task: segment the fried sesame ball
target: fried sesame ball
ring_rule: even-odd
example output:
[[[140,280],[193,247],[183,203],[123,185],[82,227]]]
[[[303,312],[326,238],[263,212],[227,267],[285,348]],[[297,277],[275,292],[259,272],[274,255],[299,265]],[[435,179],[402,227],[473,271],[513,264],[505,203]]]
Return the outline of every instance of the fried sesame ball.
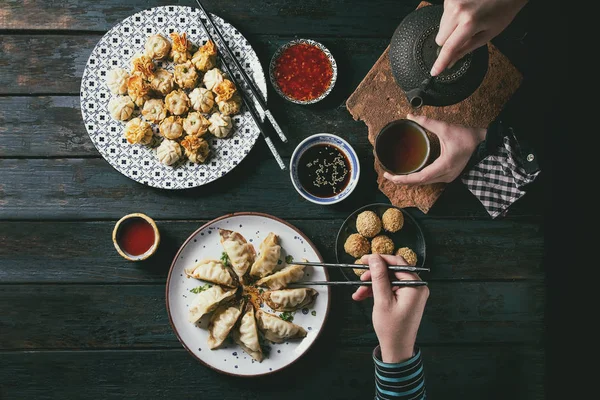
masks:
[[[403,226],[404,222],[404,218],[403,213],[399,210],[395,208],[388,208],[384,213],[382,217],[383,228],[389,232],[396,232],[400,230]]]
[[[417,262],[417,256],[415,252],[409,248],[407,247],[402,247],[404,248],[400,248],[395,252],[396,256],[402,256],[408,264],[408,265],[412,266],[416,266]]]
[[[364,274],[367,270],[368,269],[359,269],[355,268],[354,270],[353,268],[354,273],[359,277]],[[359,259],[355,260],[354,264],[358,264],[363,265],[362,261],[359,257]]]
[[[368,240],[359,234],[355,233],[350,235],[347,239],[344,245],[344,250],[350,255],[357,258],[369,253],[371,247]]]
[[[385,235],[379,235],[372,239],[371,245],[371,249],[373,254],[386,254],[390,255],[393,254],[395,246],[393,241],[389,237]]]
[[[382,223],[380,219],[375,212],[371,211],[365,211],[360,213],[357,217],[356,224],[357,231],[363,236],[367,238],[372,238],[380,232],[382,228]]]

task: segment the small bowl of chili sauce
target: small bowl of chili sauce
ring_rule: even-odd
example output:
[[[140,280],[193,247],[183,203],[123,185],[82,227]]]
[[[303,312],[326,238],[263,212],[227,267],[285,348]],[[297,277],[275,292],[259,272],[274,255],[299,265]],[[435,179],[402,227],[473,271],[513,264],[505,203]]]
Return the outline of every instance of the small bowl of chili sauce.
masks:
[[[360,174],[360,165],[356,153],[349,143],[337,136],[327,133],[320,133],[309,137],[302,141],[293,152],[290,162],[290,174],[293,185],[300,195],[311,202],[322,205],[328,205],[337,203],[348,197],[357,186]]]
[[[160,241],[160,235],[157,227],[153,219],[142,213],[133,213],[122,217],[115,225],[113,231],[112,238],[115,248],[121,256],[130,261],[139,261],[147,259],[155,253]]]
[[[269,67],[270,80],[276,92],[285,99],[296,104],[313,104],[325,98],[332,90],[337,78],[337,65],[330,51],[321,43],[308,39],[296,39],[285,44],[276,51],[271,60]]]

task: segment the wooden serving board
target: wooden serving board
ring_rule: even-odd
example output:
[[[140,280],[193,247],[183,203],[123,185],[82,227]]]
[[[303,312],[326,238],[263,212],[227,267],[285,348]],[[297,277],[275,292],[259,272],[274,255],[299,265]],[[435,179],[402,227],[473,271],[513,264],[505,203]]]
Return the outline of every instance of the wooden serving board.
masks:
[[[346,102],[346,106],[354,119],[364,121],[368,128],[369,143],[374,144],[374,139],[379,130],[391,121],[403,118],[409,113],[421,115],[451,123],[475,127],[487,127],[498,115],[505,104],[521,84],[522,75],[496,47],[489,42],[489,60],[488,71],[481,85],[470,97],[456,104],[443,107],[424,106],[419,109],[413,109],[409,104],[404,93],[396,83],[392,74],[389,58],[389,45],[366,76]],[[384,172],[375,160],[375,166],[379,188],[390,200],[397,207],[417,207],[426,214],[444,190],[446,184],[440,183],[419,186],[413,185],[397,185],[383,178]],[[418,8],[431,4],[426,2],[421,2]]]

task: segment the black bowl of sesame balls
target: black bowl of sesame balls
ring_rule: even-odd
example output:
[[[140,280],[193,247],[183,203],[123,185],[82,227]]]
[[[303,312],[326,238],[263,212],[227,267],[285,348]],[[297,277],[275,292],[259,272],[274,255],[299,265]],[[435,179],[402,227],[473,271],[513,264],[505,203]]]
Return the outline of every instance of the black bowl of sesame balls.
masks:
[[[338,263],[360,264],[360,259],[363,255],[374,253],[396,255],[402,256],[410,266],[424,267],[426,252],[426,246],[423,231],[415,219],[404,209],[383,203],[374,203],[358,209],[348,216],[340,228],[336,241],[336,257]],[[359,276],[367,270],[360,269],[341,269],[348,280],[359,280]]]

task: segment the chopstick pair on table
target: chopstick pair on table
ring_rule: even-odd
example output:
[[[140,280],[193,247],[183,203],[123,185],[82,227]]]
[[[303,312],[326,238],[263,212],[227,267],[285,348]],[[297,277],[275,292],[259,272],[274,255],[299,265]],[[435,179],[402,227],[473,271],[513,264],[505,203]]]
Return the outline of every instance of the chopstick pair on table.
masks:
[[[371,286],[373,282],[369,281],[302,281],[291,285],[309,285],[344,286]],[[298,265],[332,268],[370,269],[368,265],[358,264],[340,264],[316,262],[298,262],[294,261],[293,264]],[[405,265],[389,265],[388,270],[392,272],[421,272],[425,271],[429,272],[430,268],[416,267]],[[390,285],[395,286],[409,287],[419,286],[428,286],[427,282],[419,280],[402,280],[400,281],[392,281]]]
[[[286,143],[287,139],[272,113],[268,108],[266,104],[254,83],[248,76],[236,58],[231,51],[220,31],[213,21],[211,16],[204,8],[200,1],[196,1],[202,13],[219,39],[222,48],[231,60],[240,74],[244,82],[249,88],[252,94],[250,97],[254,104],[258,104],[261,109],[268,119],[279,136],[282,142]],[[247,93],[242,90],[242,86],[237,81],[232,70],[227,63],[224,56],[222,57],[224,68],[229,76],[241,93],[243,102],[253,118],[270,150],[281,169],[285,171],[286,167],[281,157],[277,151],[271,139],[266,133],[261,120],[257,114],[255,109],[251,106]],[[210,40],[217,44],[201,16],[199,20],[205,32]]]

